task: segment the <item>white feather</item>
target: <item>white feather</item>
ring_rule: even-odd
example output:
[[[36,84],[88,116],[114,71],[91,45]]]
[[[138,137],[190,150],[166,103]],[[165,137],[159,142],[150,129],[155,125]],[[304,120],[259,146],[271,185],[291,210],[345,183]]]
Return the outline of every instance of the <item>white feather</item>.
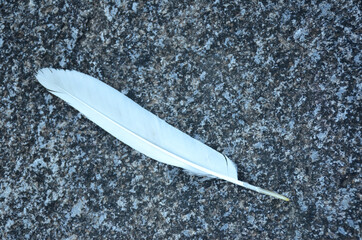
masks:
[[[270,191],[259,188],[238,180],[236,166],[229,158],[186,134],[173,127],[155,115],[143,108],[123,94],[106,84],[88,75],[76,71],[60,70],[47,68],[39,71],[36,77],[40,83],[55,95],[64,100],[91,120],[118,139],[147,156],[161,162],[182,168],[194,174],[204,176],[220,178],[244,187],[288,201],[286,197]]]

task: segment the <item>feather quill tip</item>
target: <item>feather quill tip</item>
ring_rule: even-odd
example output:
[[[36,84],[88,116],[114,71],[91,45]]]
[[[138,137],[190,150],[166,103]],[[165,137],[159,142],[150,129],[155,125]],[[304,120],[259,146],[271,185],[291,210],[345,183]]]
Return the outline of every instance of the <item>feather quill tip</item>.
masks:
[[[260,193],[273,197],[279,199],[286,201],[290,201],[290,199],[284,196],[273,191],[268,190],[252,185],[248,183],[237,180],[238,181],[230,181],[236,184],[246,188],[257,192]]]
[[[289,203],[290,199],[282,195],[275,192],[264,189],[259,189],[259,192],[273,197],[286,201],[288,201]]]

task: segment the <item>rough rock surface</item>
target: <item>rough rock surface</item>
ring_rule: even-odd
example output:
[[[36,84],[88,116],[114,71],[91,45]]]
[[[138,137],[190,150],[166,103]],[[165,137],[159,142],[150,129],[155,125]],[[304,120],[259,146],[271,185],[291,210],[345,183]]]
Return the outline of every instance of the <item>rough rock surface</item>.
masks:
[[[5,1],[0,1],[0,238],[5,239],[361,239],[361,74],[361,4],[356,1],[278,1],[145,1],[141,2],[131,1]],[[36,71],[45,67],[74,69],[96,77],[116,88],[169,123],[230,157],[239,167],[240,179],[281,193],[291,198],[289,203],[258,194],[220,180],[205,180],[185,174],[182,170],[153,161],[113,138],[58,98],[54,97],[35,80]]]

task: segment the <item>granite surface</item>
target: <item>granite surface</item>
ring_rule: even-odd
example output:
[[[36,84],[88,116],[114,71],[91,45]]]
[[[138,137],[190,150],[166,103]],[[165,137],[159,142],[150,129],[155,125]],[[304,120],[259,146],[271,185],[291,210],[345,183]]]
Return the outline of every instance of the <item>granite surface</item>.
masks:
[[[229,1],[87,1],[0,1],[0,239],[361,239],[361,74],[361,3],[356,1]],[[284,194],[290,198],[291,202],[285,202],[252,192],[221,180],[207,180],[187,174],[180,169],[162,164],[148,158],[120,142],[88,120],[61,100],[51,95],[35,79],[36,72],[43,67],[74,69],[96,77],[119,90],[144,107],[178,128],[230,157],[238,167],[241,180]]]

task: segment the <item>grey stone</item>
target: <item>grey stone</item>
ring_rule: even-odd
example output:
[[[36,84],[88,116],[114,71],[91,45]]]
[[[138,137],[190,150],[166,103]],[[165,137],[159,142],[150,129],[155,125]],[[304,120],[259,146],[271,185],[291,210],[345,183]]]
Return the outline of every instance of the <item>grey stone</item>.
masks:
[[[0,238],[5,239],[360,239],[361,225],[361,48],[361,9],[357,1],[313,1],[307,5],[304,1],[212,1],[55,1],[0,1]],[[220,180],[206,180],[154,161],[131,149],[102,130],[58,98],[54,97],[35,80],[36,71],[45,67],[74,69],[96,77],[126,94],[135,101],[176,127],[229,156],[239,168],[239,179],[287,195],[292,201],[285,202],[252,192]]]

